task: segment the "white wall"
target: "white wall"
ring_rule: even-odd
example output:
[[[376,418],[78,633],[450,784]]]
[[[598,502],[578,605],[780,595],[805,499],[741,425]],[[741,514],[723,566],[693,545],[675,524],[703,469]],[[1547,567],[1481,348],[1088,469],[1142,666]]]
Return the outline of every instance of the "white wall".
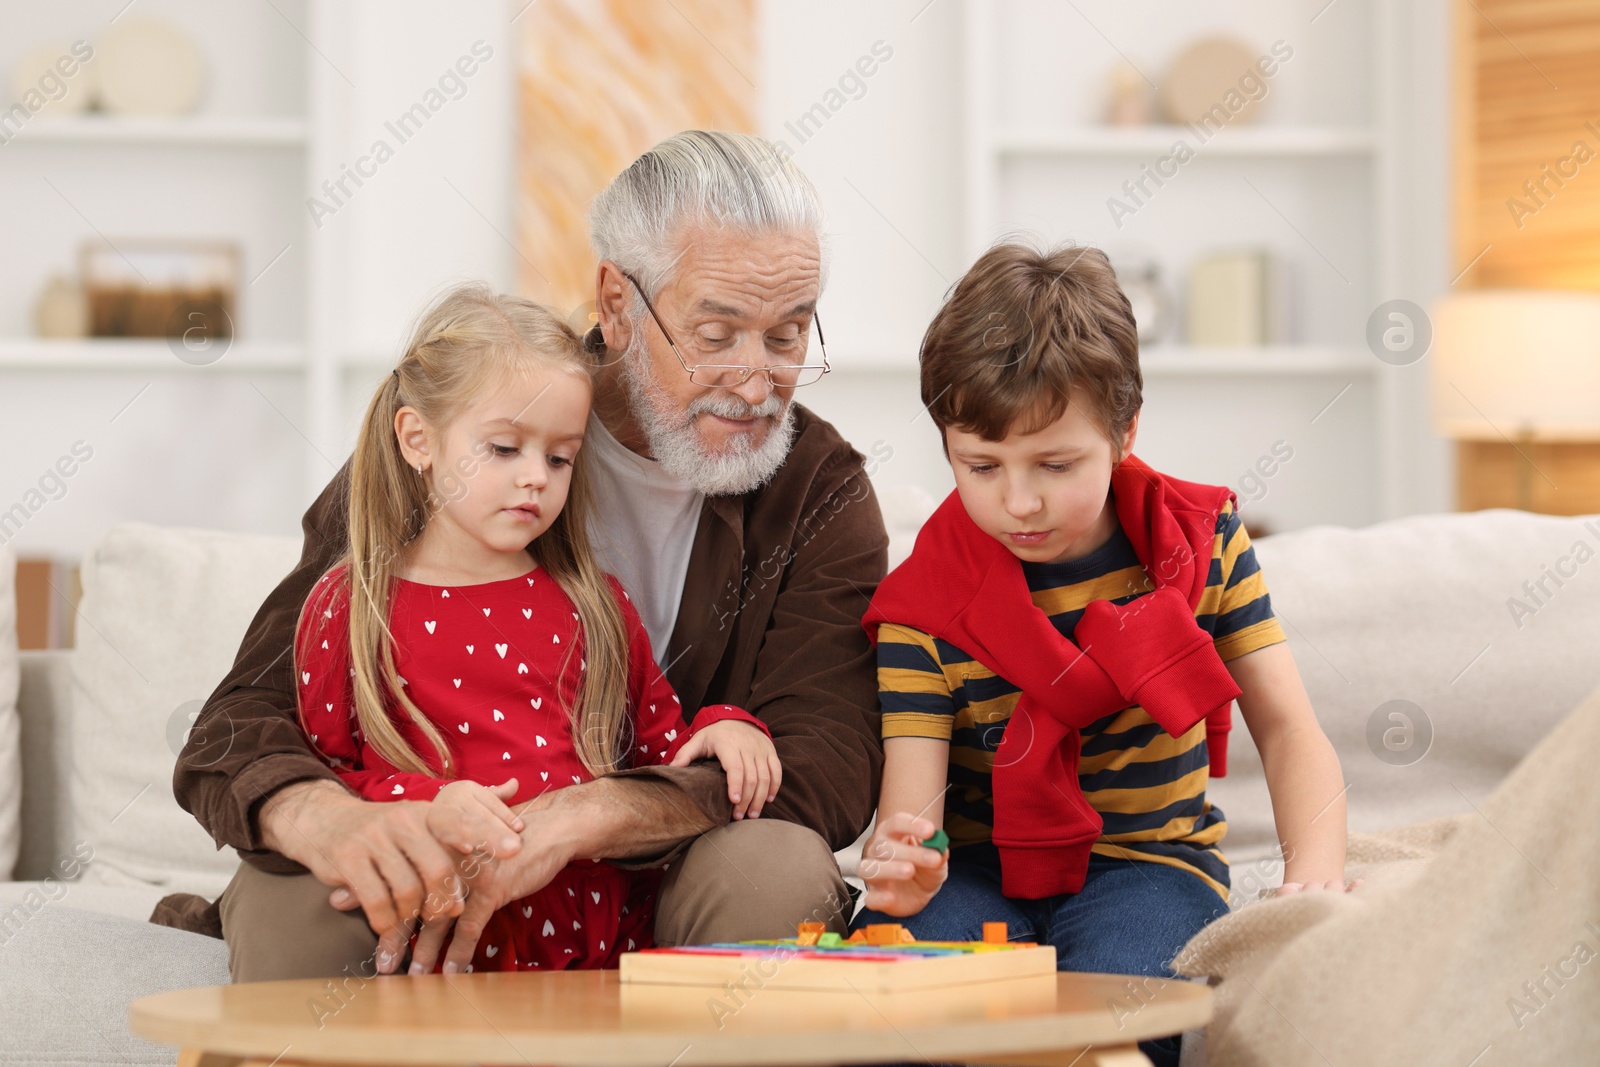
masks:
[[[783,141],[818,188],[827,212],[833,265],[819,312],[835,372],[801,393],[800,400],[833,422],[863,453],[892,451],[874,480],[880,487],[908,483],[940,497],[953,485],[934,430],[918,400],[914,358],[923,332],[946,291],[965,267],[962,257],[959,4],[910,0],[868,5],[848,0],[766,0],[761,7],[762,58],[760,128],[765,135]],[[846,80],[844,102],[821,126],[799,127],[799,118],[827,97],[874,47],[892,53],[859,88]]]
[[[506,0],[479,0],[441,5],[419,0],[355,0],[329,6],[330,62],[317,68],[321,93],[329,103],[314,146],[313,185],[358,166],[375,173],[330,215],[322,215],[310,238],[323,256],[330,289],[316,305],[317,343],[320,358],[334,363],[342,402],[321,414],[315,431],[326,455],[341,463],[352,449],[360,418],[375,387],[398,357],[413,318],[443,289],[458,281],[480,279],[504,290],[514,282],[512,234],[516,59],[511,20],[523,6]],[[432,90],[445,91],[446,103],[419,129],[399,126],[400,117]],[[379,164],[375,148],[380,141],[393,156]],[[440,81],[454,73],[461,86]],[[464,60],[467,77],[455,67]]]
[[[337,105],[324,167],[332,173],[364,156],[379,138],[395,147],[395,153],[320,230],[340,249],[342,301],[338,302],[333,343],[347,352],[369,353],[388,363],[397,357],[407,324],[433,293],[453,281],[479,277],[503,289],[513,284],[512,187],[516,137],[514,102],[516,59],[509,18],[522,5],[500,0],[473,0],[442,5],[421,0],[348,2],[339,64],[355,87],[338,77],[327,79]],[[453,99],[403,144],[389,127],[465,55],[475,69],[459,99]],[[473,52],[475,44],[493,56],[480,62]]]
[[[1448,291],[1458,272],[1453,263],[1452,223],[1454,182],[1452,174],[1453,12],[1460,7],[1445,0],[1410,0],[1394,6],[1389,16],[1393,21],[1397,55],[1391,58],[1397,97],[1403,104],[1393,117],[1396,164],[1408,194],[1389,223],[1400,230],[1394,276],[1383,281],[1392,296],[1409,299],[1426,308]],[[1432,432],[1428,391],[1429,358],[1405,368],[1394,368],[1402,382],[1396,416],[1400,454],[1394,459],[1403,469],[1401,498],[1393,503],[1397,515],[1448,511],[1455,507],[1453,446]]]

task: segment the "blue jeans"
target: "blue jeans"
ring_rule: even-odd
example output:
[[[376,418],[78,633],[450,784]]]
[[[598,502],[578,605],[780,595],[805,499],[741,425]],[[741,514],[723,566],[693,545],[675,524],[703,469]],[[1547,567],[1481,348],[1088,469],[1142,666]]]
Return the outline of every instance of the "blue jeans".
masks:
[[[1227,904],[1194,873],[1164,865],[1091,855],[1082,891],[1035,900],[1008,899],[1001,894],[999,872],[981,864],[951,860],[947,881],[921,913],[907,918],[894,918],[864,907],[852,923],[852,931],[872,922],[900,922],[919,940],[981,940],[984,921],[1005,921],[1012,940],[1030,940],[1055,946],[1059,970],[1176,978],[1169,965],[1180,949],[1209,922],[1227,913]],[[1177,1067],[1181,1038],[1175,1036],[1139,1045],[1156,1067]],[[1130,1013],[1140,1005],[1132,990],[1127,1003]]]

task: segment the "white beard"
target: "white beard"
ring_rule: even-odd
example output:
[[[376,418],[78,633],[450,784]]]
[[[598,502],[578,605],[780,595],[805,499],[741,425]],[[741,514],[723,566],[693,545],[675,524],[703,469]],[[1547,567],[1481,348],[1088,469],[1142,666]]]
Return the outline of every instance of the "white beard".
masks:
[[[761,405],[752,406],[730,392],[720,389],[694,400],[685,411],[679,411],[653,377],[647,350],[640,330],[636,329],[625,353],[623,379],[630,412],[644,434],[650,452],[663,471],[709,496],[738,495],[765,485],[787,458],[794,434],[793,406],[772,392]],[[754,432],[735,434],[720,452],[709,449],[694,425],[701,412],[731,418],[766,418],[767,433],[759,447],[751,444]]]

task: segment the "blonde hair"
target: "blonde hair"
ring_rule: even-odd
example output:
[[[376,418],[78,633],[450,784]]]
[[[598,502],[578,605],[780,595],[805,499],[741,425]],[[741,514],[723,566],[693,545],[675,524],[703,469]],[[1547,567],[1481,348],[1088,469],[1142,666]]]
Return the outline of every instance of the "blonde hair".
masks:
[[[395,428],[397,411],[408,404],[440,432],[495,385],[530,371],[572,373],[593,382],[597,367],[570,326],[543,306],[475,282],[454,287],[420,316],[400,363],[376,391],[366,410],[352,460],[348,505],[348,544],[333,568],[346,567],[342,582],[317,582],[306,612],[321,625],[327,599],[342,591],[348,599],[349,650],[356,717],[366,742],[398,770],[454,779],[458,771],[443,734],[406,693],[395,667],[393,634],[388,627],[397,565],[405,550],[445,502],[411,469],[399,448]],[[631,741],[627,719],[628,636],[618,602],[586,539],[591,500],[584,450],[575,459],[567,501],[548,529],[527,547],[532,557],[572,600],[579,616],[580,638],[569,646],[557,677],[558,693],[568,711],[578,756],[593,776],[624,767]],[[431,762],[412,749],[385,708],[386,698],[422,734],[434,752]],[[569,693],[563,684],[575,655],[585,660]],[[309,627],[306,645],[295,649],[298,661],[312,645]],[[302,703],[301,723],[309,723]]]

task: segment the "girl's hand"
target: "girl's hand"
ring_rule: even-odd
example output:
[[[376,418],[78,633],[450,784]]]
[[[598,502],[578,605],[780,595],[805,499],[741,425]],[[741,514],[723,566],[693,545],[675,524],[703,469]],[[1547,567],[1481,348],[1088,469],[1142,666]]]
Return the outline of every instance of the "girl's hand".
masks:
[[[498,842],[504,838],[506,829],[519,834],[524,828],[524,821],[507,807],[507,803],[517,792],[517,779],[513,778],[491,788],[468,780],[457,780],[445,785],[428,805],[427,827],[437,838],[446,835],[459,842]],[[472,849],[462,844],[461,851],[469,855]]]
[[[758,818],[763,805],[775,798],[781,782],[781,767],[773,743],[761,730],[744,722],[729,719],[713,723],[695,733],[674,756],[670,766],[685,766],[696,759],[713,756],[718,759],[727,775],[730,802],[734,805],[733,819]]]
[[[1275,891],[1275,896],[1286,896],[1301,892],[1322,890],[1350,892],[1358,888],[1364,883],[1364,879],[1356,879],[1346,884],[1342,879],[1325,881],[1297,882],[1286,882]]]
[[[880,821],[863,850],[859,872],[867,887],[864,906],[897,917],[917,915],[929,902],[948,876],[948,854],[920,844],[939,828],[929,819],[901,812]]]

